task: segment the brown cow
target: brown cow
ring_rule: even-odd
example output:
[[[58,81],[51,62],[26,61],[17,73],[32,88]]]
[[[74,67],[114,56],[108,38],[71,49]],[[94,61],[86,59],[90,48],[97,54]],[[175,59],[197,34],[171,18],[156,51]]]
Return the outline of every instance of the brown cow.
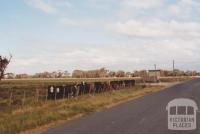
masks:
[[[93,83],[88,84],[90,85],[89,88],[89,94],[94,94],[95,92],[95,84]]]

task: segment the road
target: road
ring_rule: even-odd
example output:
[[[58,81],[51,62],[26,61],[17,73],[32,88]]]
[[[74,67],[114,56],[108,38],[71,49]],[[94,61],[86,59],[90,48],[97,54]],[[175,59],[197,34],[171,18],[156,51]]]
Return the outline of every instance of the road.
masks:
[[[41,134],[200,134],[200,120],[199,113],[197,113],[197,130],[181,131],[168,130],[167,123],[167,115],[166,106],[168,102],[176,98],[189,98],[194,100],[197,104],[199,108],[200,100],[200,79],[195,79],[190,81],[180,84],[174,86],[166,89],[159,92],[144,96],[135,100],[130,101],[111,108],[102,112],[96,113],[90,116],[82,118],[48,130]]]

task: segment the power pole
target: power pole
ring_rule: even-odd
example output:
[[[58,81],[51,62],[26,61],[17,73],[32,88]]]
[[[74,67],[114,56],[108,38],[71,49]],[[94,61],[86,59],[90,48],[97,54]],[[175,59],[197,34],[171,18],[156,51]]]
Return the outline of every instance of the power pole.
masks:
[[[173,60],[173,76],[175,76],[175,60]]]
[[[157,67],[156,64],[154,64],[154,68],[156,71]]]

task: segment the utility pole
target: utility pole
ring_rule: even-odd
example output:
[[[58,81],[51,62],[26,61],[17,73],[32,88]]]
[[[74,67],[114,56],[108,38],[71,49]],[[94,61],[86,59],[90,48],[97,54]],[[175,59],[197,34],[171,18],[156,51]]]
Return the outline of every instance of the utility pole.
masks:
[[[154,76],[155,74],[154,79],[155,83],[157,80],[157,70],[156,72],[157,67],[155,63],[154,66],[154,70],[155,68],[154,72],[155,70]]]
[[[157,67],[156,64],[154,64],[154,68],[156,71]]]
[[[175,60],[173,60],[173,74],[175,77]]]

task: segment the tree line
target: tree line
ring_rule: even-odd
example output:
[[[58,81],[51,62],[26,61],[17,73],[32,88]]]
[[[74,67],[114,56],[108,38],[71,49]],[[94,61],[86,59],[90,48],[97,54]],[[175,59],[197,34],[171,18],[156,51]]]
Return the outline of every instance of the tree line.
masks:
[[[60,70],[51,72],[45,71],[40,73],[36,73],[32,75],[26,74],[25,73],[23,74],[5,73],[8,66],[12,58],[12,54],[8,57],[2,56],[0,54],[0,80],[3,78],[11,79],[15,79],[34,78],[93,78],[112,77],[143,77],[148,76],[148,70],[142,70],[130,72],[128,72],[121,70],[115,71],[109,70],[103,67],[103,68],[92,70],[74,70],[71,74],[67,71],[64,71]],[[184,71],[176,69],[172,71],[170,70],[159,70],[160,74],[161,77],[176,76],[200,76],[200,73],[196,71]]]
[[[122,71],[124,70],[115,71],[111,71],[104,68],[100,68],[100,69],[84,71],[85,70],[74,70],[71,74],[67,71],[56,71],[50,72],[44,71],[46,72],[37,73],[32,75],[26,74],[19,74],[7,73],[5,76],[5,78],[10,79],[16,79],[35,78],[96,78],[115,77],[144,77],[148,76],[148,70],[142,70],[130,72]],[[167,70],[158,70],[160,71],[160,75],[161,77],[180,76],[200,76],[200,73],[196,71],[182,71],[177,69],[173,71]]]

